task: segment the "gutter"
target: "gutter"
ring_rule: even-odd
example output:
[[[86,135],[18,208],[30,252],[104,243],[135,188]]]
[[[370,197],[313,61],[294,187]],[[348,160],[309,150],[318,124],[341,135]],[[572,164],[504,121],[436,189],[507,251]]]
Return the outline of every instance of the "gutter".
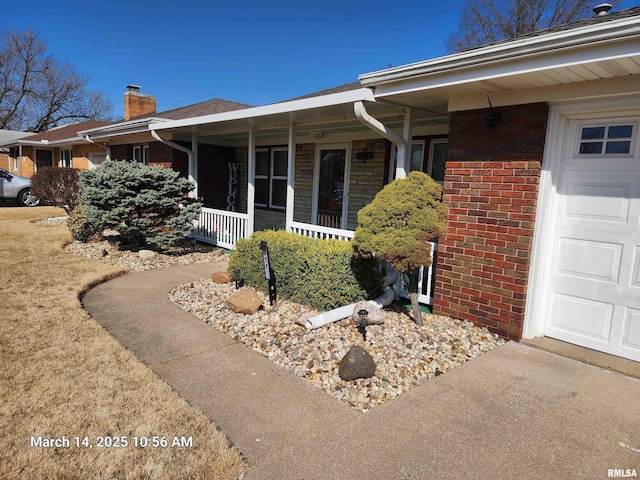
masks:
[[[365,87],[371,87],[380,84],[440,73],[448,73],[452,71],[467,68],[475,68],[501,62],[534,57],[540,55],[545,55],[552,51],[563,51],[577,49],[587,46],[603,45],[635,38],[640,34],[640,28],[638,24],[638,16],[602,23],[575,29],[545,34],[541,32],[535,36],[529,36],[496,43],[466,51],[433,59],[369,73],[361,74],[358,78]]]
[[[188,176],[189,180],[195,184],[195,189],[191,191],[189,196],[192,198],[197,198],[198,194],[197,169],[194,164],[194,153],[193,146],[194,142],[192,140],[192,149],[189,149],[183,146],[169,140],[162,138],[155,130],[151,129],[151,134],[154,138],[162,143],[187,154],[188,158]]]

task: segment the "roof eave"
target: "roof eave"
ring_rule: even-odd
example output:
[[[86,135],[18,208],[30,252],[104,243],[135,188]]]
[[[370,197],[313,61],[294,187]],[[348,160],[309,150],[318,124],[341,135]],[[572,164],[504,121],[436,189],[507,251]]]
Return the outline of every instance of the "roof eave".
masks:
[[[88,135],[92,138],[96,138],[113,135],[119,135],[144,132],[148,131],[147,126],[151,123],[165,122],[169,120],[159,117],[146,117],[141,119],[131,120],[85,130],[78,132],[78,135],[84,136]]]
[[[480,68],[494,63],[548,54],[552,50],[567,50],[584,47],[586,45],[600,44],[623,40],[624,38],[638,36],[640,32],[639,17],[635,16],[609,22],[581,27],[573,29],[503,42],[438,58],[360,75],[359,79],[364,86],[372,87],[386,83],[405,80],[417,77],[451,72],[468,68]]]
[[[183,127],[188,127],[234,120],[249,119],[277,114],[287,113],[346,104],[358,101],[368,101],[375,102],[374,92],[369,88],[360,88],[354,90],[290,101],[214,114],[180,120],[168,121],[148,125],[150,130],[159,130]]]

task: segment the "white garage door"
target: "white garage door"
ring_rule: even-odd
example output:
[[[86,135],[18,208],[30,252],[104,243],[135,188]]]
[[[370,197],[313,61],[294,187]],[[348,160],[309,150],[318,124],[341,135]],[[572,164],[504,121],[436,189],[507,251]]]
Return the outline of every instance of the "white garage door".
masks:
[[[557,183],[558,198],[552,242],[547,243],[552,257],[548,288],[548,304],[545,335],[640,362],[640,162],[637,117],[623,119],[574,122],[569,140],[571,144],[562,160]]]

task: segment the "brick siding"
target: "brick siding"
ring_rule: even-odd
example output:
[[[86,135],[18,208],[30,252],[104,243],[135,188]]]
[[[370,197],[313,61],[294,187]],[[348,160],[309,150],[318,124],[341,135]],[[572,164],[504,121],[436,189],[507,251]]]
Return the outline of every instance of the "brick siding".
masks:
[[[494,129],[486,126],[487,110],[452,113],[449,141],[449,158],[446,168],[443,199],[449,207],[446,235],[440,239],[434,298],[434,312],[472,321],[506,338],[521,339],[540,173],[549,107],[545,103],[500,108],[503,114],[502,120]]]

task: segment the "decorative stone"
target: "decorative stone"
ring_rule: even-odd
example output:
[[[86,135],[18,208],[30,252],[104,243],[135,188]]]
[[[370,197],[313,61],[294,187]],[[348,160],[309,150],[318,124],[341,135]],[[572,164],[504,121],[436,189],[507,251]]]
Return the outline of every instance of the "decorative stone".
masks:
[[[157,255],[157,253],[153,251],[149,250],[143,250],[145,249],[138,251],[138,256],[139,256],[141,260],[150,260],[154,259]]]
[[[210,254],[214,257],[218,257],[222,256],[225,252],[224,253],[224,249],[218,249],[216,250],[215,250]]]
[[[384,313],[381,309],[374,305],[366,301],[361,301],[356,304],[351,317],[354,323],[357,324],[359,320],[358,312],[361,310],[366,310],[368,313],[367,317],[368,325],[378,325],[384,323]]]
[[[242,289],[226,299],[226,304],[229,309],[237,313],[250,314],[256,313],[263,303],[254,290],[250,289]]]
[[[376,365],[370,354],[361,346],[354,346],[348,351],[339,363],[339,377],[344,380],[354,380],[360,378],[368,378],[374,376],[376,369]]]
[[[211,277],[212,281],[216,283],[227,283],[231,282],[232,273],[228,272],[214,272]]]

